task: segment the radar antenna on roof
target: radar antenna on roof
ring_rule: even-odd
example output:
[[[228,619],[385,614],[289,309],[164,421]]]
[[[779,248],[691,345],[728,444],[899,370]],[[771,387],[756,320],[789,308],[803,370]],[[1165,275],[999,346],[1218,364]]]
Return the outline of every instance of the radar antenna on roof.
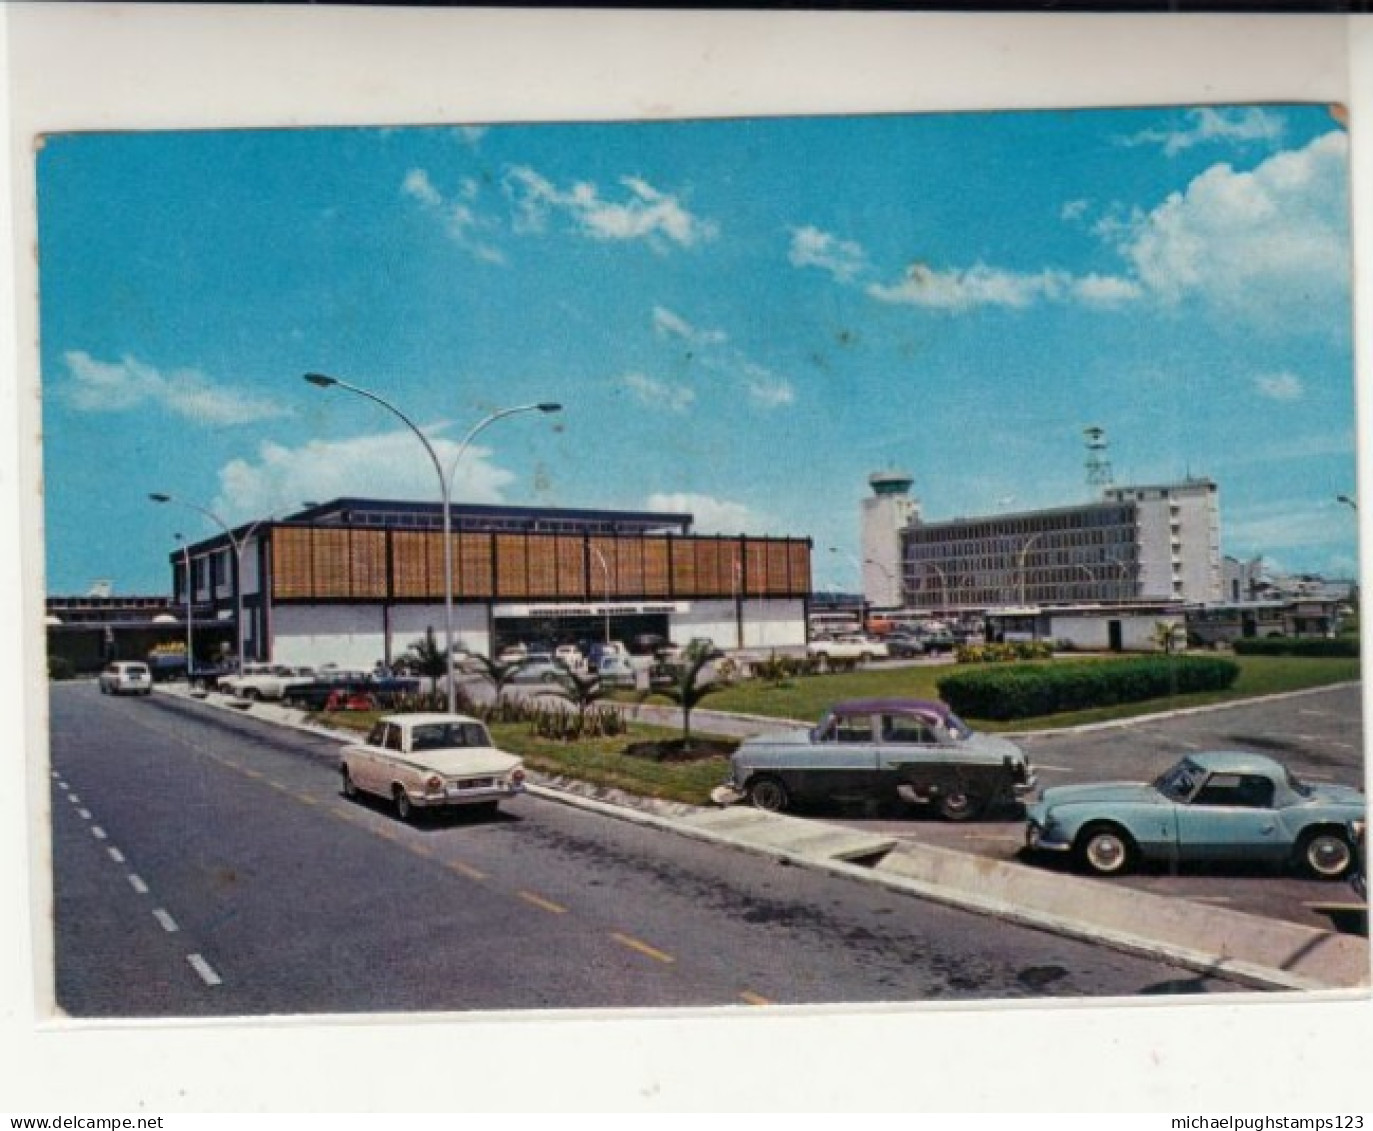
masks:
[[[1108,454],[1108,443],[1105,437],[1105,430],[1094,425],[1083,429],[1087,451],[1086,465],[1086,480],[1089,488],[1098,490],[1109,487],[1113,484],[1113,474]]]

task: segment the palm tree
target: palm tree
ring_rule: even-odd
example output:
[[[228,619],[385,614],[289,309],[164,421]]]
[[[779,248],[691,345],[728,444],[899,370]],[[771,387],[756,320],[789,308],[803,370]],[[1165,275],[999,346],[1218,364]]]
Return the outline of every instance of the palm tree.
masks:
[[[498,660],[473,652],[472,658],[480,668],[479,674],[491,684],[495,692],[495,698],[498,703],[520,668],[520,664],[516,662],[503,663]]]
[[[413,656],[412,662],[417,674],[431,678],[431,693],[436,693],[438,680],[446,676],[448,668],[447,659],[443,648],[437,644],[433,627],[429,625],[426,629],[424,638],[409,643],[408,650]]]
[[[726,685],[723,681],[712,678],[702,679],[703,673],[713,677],[713,673],[706,673],[707,666],[712,660],[711,650],[703,648],[686,650],[682,657],[682,664],[677,670],[672,684],[657,689],[655,693],[664,695],[681,707],[683,719],[683,747],[689,749],[691,738],[690,721],[691,713],[707,695],[722,689]]]
[[[598,673],[582,673],[569,669],[561,674],[558,686],[552,692],[567,700],[575,707],[577,716],[577,731],[579,735],[585,733],[587,713],[595,704],[609,695],[611,689],[604,685]]]

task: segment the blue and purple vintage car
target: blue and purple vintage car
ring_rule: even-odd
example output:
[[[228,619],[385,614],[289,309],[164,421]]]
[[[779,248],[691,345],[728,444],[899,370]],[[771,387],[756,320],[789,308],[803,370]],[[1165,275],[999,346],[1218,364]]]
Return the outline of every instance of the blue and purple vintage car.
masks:
[[[897,801],[932,805],[947,820],[965,820],[980,814],[991,805],[1020,798],[1035,788],[1035,779],[1026,754],[1011,741],[972,731],[946,704],[937,701],[897,698],[853,700],[834,705],[816,727],[760,734],[744,741],[731,758],[731,779],[712,794],[719,804],[747,799],[758,809],[781,811],[806,802]]]

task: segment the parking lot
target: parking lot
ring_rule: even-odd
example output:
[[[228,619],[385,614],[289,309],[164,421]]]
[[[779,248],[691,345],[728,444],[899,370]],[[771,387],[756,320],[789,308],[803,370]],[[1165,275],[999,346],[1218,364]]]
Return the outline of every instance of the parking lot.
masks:
[[[1150,780],[1185,754],[1201,750],[1244,749],[1266,753],[1286,763],[1299,777],[1314,782],[1332,782],[1366,788],[1362,750],[1361,687],[1349,686],[1279,697],[1256,703],[1150,719],[1130,724],[1018,737],[1030,755],[1042,788],[1081,782]],[[1358,926],[1358,916],[1337,909],[1357,902],[1347,884],[1320,882],[1289,872],[1237,867],[1222,869],[1146,870],[1108,882],[1321,928]],[[1069,866],[1061,859],[1024,858],[1024,815],[1017,807],[988,815],[985,820],[954,825],[922,810],[878,814],[850,811],[824,815],[852,827],[1037,868],[1064,869]]]

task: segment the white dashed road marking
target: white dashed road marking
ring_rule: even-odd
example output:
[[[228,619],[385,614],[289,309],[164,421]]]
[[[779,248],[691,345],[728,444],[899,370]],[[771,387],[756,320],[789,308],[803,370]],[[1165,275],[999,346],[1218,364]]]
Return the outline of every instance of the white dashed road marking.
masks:
[[[167,933],[176,933],[179,929],[178,925],[170,914],[161,908],[153,910],[152,914]]]
[[[127,877],[128,881],[135,891],[140,894],[147,894],[149,890],[147,885],[136,873],[129,873]]]
[[[107,850],[108,856],[114,861],[121,864],[126,862],[126,859],[119,849],[111,846]]]
[[[99,826],[91,826],[91,832],[94,837],[101,840],[107,839],[107,835],[104,829]]]
[[[222,984],[222,979],[208,962],[197,953],[188,955],[187,960],[195,971],[208,986],[216,986]]]

